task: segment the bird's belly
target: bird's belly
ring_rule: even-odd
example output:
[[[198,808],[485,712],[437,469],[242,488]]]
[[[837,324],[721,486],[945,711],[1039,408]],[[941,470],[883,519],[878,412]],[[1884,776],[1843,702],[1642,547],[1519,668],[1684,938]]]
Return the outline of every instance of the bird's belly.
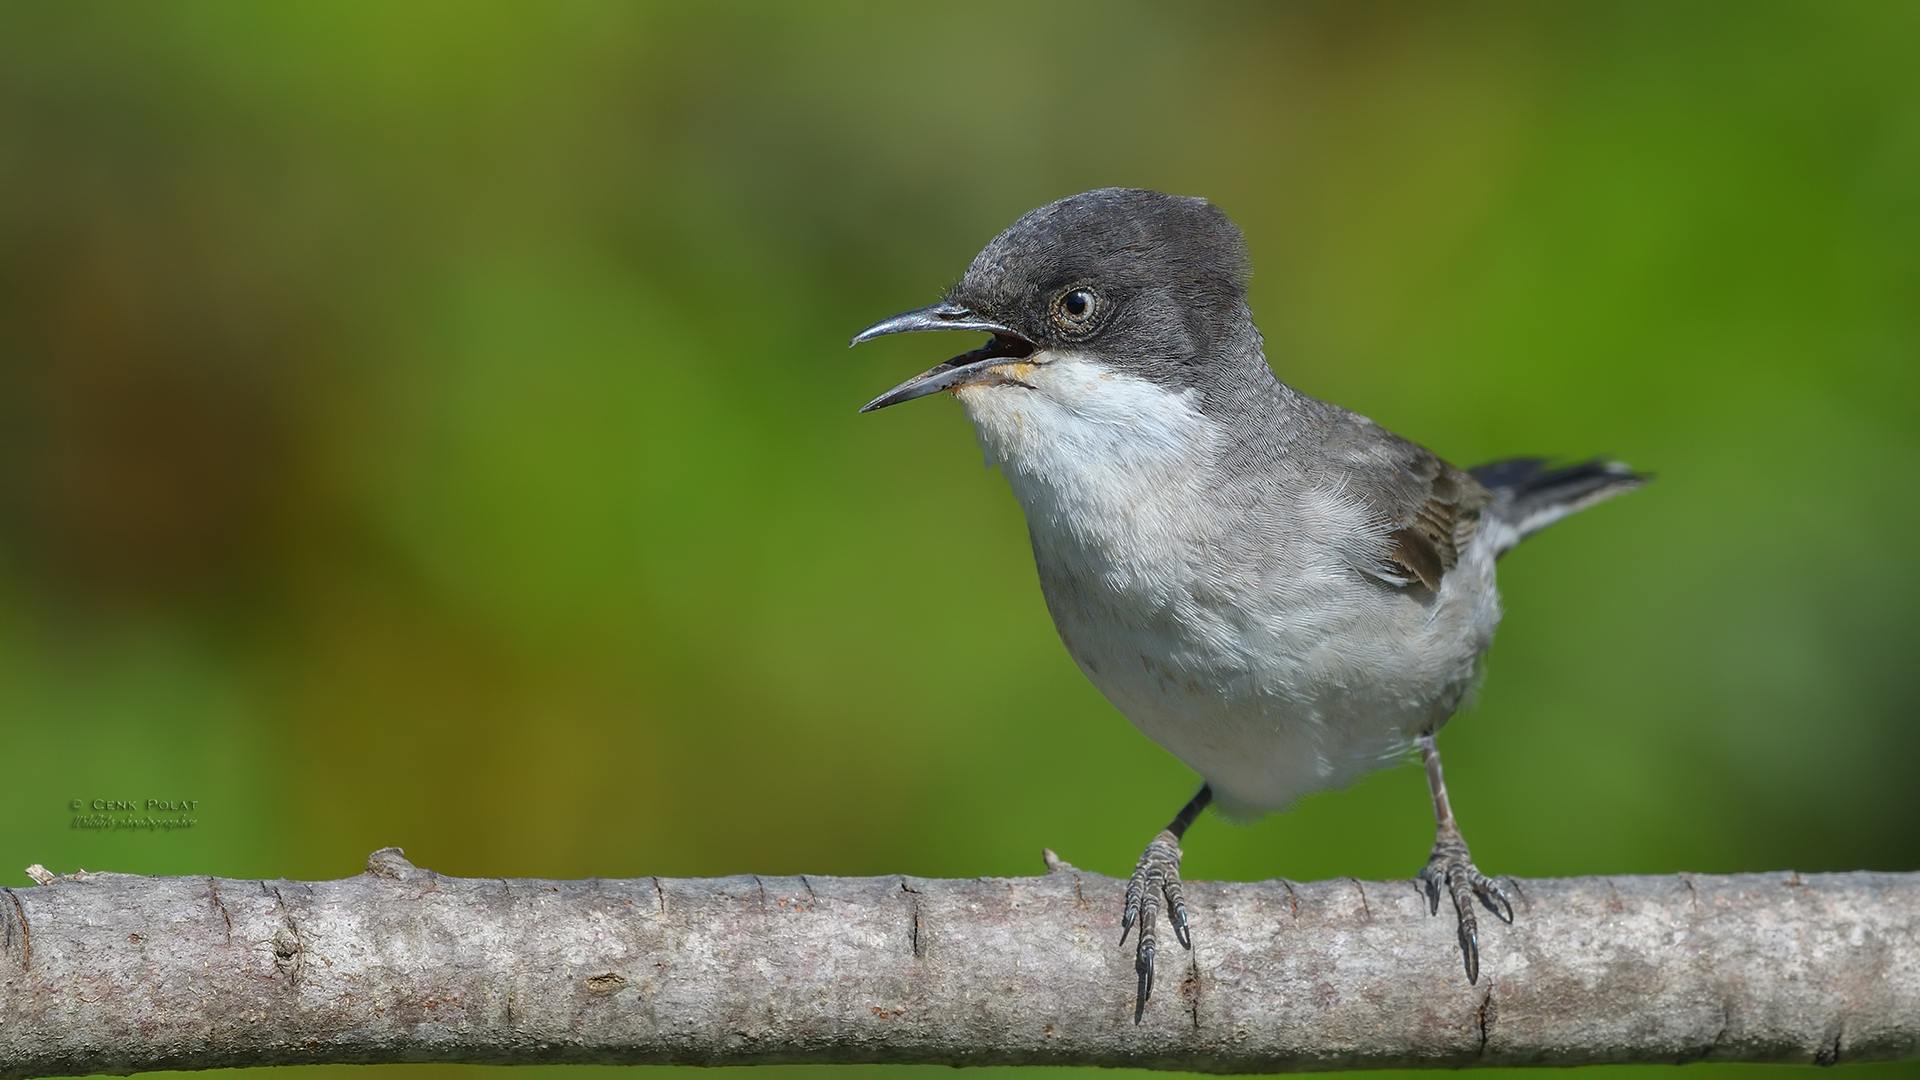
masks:
[[[1472,682],[1485,636],[1455,633],[1445,623],[1401,607],[1419,602],[1359,580],[1336,578],[1319,594],[1301,592],[1256,604],[1243,597],[1212,604],[1191,592],[1156,606],[1099,582],[1042,568],[1043,587],[1062,638],[1084,673],[1137,728],[1207,779],[1223,812],[1244,818],[1287,807],[1306,794],[1341,787],[1403,756],[1413,737],[1444,722]]]

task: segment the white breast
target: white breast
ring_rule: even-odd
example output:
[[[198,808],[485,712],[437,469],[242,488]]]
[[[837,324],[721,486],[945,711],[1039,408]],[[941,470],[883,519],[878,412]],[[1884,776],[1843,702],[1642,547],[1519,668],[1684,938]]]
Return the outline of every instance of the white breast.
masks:
[[[974,424],[990,464],[1000,464],[1026,514],[1043,567],[1056,560],[1062,570],[1145,604],[1171,603],[1183,592],[1193,564],[1192,547],[1205,541],[1205,523],[1191,513],[1205,499],[1203,476],[1219,450],[1217,432],[1199,411],[1193,393],[1175,393],[1073,354],[1049,353],[1012,371],[1031,388],[1004,385],[964,387],[956,393]]]
[[[1001,466],[1028,518],[1043,592],[1066,647],[1089,678],[1138,728],[1208,779],[1223,810],[1244,817],[1287,806],[1302,795],[1347,783],[1399,755],[1413,735],[1441,722],[1468,686],[1493,624],[1461,602],[1458,579],[1492,575],[1492,558],[1472,549],[1425,606],[1354,573],[1339,551],[1342,539],[1370,526],[1353,500],[1332,489],[1224,486],[1214,467],[1228,435],[1199,409],[1197,395],[1118,373],[1082,355],[1049,351],[1009,371],[1027,385],[968,386],[957,391],[990,462]],[[1486,622],[1484,634],[1469,633],[1462,622]]]

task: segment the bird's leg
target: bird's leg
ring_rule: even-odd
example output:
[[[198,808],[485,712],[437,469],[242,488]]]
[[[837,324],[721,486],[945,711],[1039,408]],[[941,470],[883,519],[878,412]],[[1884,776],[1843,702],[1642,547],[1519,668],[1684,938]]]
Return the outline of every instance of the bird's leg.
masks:
[[[1437,823],[1436,839],[1429,862],[1417,877],[1428,895],[1431,914],[1437,914],[1442,886],[1449,891],[1458,917],[1458,938],[1470,984],[1477,983],[1479,965],[1477,923],[1472,901],[1476,897],[1488,910],[1509,924],[1514,920],[1511,902],[1496,882],[1479,871],[1471,861],[1469,851],[1451,811],[1433,733],[1420,736],[1418,740],[1426,770]]]
[[[1147,847],[1132,875],[1127,888],[1122,926],[1122,944],[1136,921],[1139,925],[1136,958],[1138,985],[1136,1023],[1140,1019],[1153,985],[1157,922],[1163,894],[1174,934],[1182,946],[1191,949],[1186,910],[1182,893],[1179,866],[1182,854],[1179,844],[1186,831],[1213,799],[1210,786],[1204,785],[1171,822]]]

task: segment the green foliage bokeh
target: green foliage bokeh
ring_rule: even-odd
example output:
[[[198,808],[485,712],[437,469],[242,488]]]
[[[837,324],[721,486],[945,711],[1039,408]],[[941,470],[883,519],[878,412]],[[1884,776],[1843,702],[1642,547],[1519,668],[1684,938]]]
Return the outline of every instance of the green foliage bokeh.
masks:
[[[1252,302],[1280,376],[1469,464],[1510,454],[1616,455],[1659,474],[1658,484],[1545,533],[1502,565],[1508,611],[1479,703],[1443,736],[1455,804],[1481,867],[1515,875],[1920,867],[1920,615],[1920,7],[1905,3],[992,5],[980,7],[531,4],[44,4],[0,7],[0,710],[11,773],[0,795],[0,880],[23,886],[23,866],[301,878],[344,877],[389,843],[435,871],[468,876],[1036,873],[1043,843],[1084,867],[1122,873],[1196,782],[1120,718],[1072,668],[1041,606],[1019,511],[950,401],[856,416],[869,396],[962,346],[928,336],[844,349],[862,324],[935,298],[985,240],[1029,207],[1096,185],[1145,186],[1213,198],[1246,229],[1256,266]],[[1190,877],[1411,877],[1432,838],[1420,774],[1402,768],[1244,829],[1204,819],[1186,845]],[[165,834],[74,829],[73,799],[196,799],[195,827]]]

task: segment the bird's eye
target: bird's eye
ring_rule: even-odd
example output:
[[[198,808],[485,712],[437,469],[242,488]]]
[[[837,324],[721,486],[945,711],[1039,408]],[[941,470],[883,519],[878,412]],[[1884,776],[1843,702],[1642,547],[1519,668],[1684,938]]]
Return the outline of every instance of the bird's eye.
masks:
[[[1075,287],[1058,295],[1053,304],[1055,321],[1065,330],[1071,333],[1088,331],[1093,325],[1100,310],[1101,299],[1095,291],[1086,287]]]

